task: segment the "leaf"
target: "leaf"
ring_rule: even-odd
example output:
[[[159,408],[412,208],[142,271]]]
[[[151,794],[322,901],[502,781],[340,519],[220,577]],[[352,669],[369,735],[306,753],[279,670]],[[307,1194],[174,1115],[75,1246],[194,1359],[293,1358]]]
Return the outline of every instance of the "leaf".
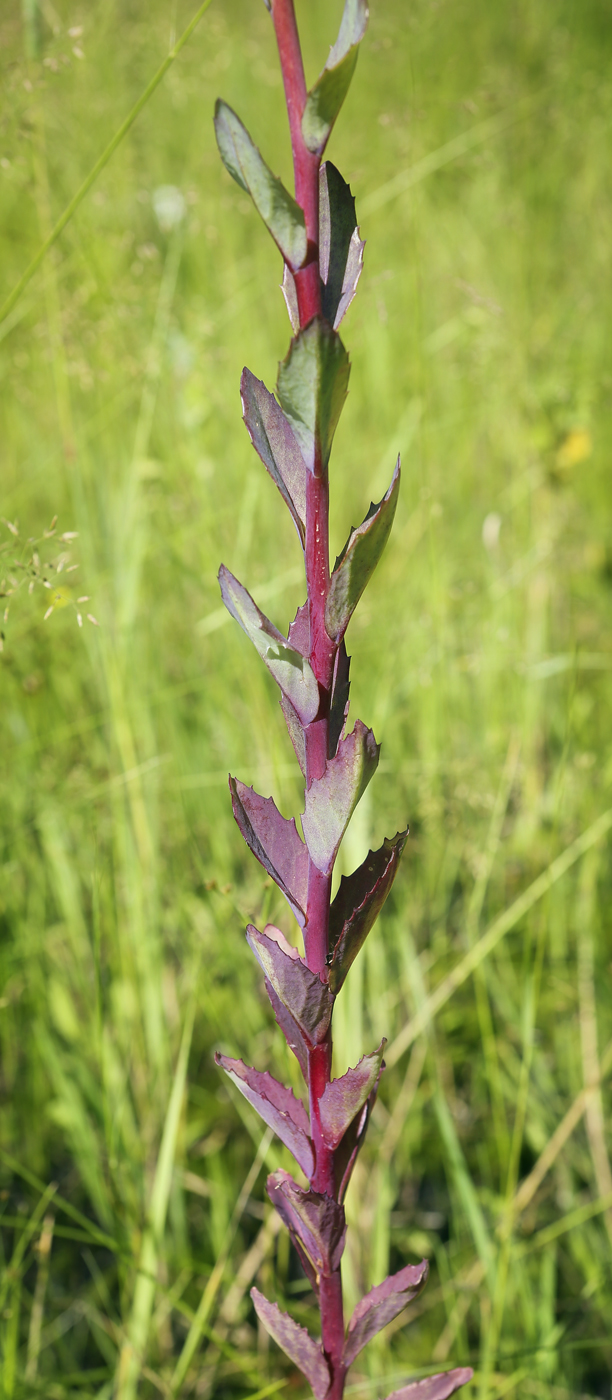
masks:
[[[363,252],[365,244],[359,237],[354,199],[350,189],[335,166],[329,161],[321,165],[319,185],[319,258],[323,315],[335,330],[339,326],[356,292],[363,265]]]
[[[293,707],[285,696],[281,694],[280,699],[280,704],[288,731],[303,777],[306,773],[306,759],[304,729]]]
[[[341,841],[351,816],[361,796],[377,767],[380,749],[372,732],[358,719],[352,732],[339,742],[336,755],[328,760],[322,777],[312,782],[305,795],[305,811],[302,817],[302,828],[311,858],[323,874],[330,874]]]
[[[329,985],[334,994],[338,993],[350,968],[383,906],[395,877],[408,834],[407,829],[390,840],[386,839],[376,852],[370,852],[360,867],[348,877],[342,876],[339,888],[330,910],[329,943],[333,953],[328,973]]]
[[[327,633],[332,640],[338,640],[343,636],[352,614],[383,552],[392,526],[397,504],[400,480],[400,461],[399,456],[391,483],[383,500],[377,505],[372,504],[361,526],[352,529],[342,554],[338,558],[331,578],[325,613],[325,622]]]
[[[316,1275],[329,1276],[338,1269],[344,1248],[346,1232],[346,1222],[344,1208],[328,1196],[301,1188],[286,1171],[280,1169],[268,1176],[267,1189],[271,1201],[290,1233],[293,1240],[298,1240],[307,1256]]]
[[[333,1151],[338,1147],[348,1128],[364,1106],[378,1080],[382,1065],[383,1052],[386,1041],[384,1038],[376,1051],[369,1055],[364,1055],[355,1068],[349,1069],[345,1075],[328,1083],[318,1103],[321,1130],[326,1145]]]
[[[429,1270],[428,1262],[424,1259],[419,1266],[407,1266],[397,1273],[386,1278],[381,1284],[376,1286],[357,1304],[349,1324],[343,1359],[346,1366],[350,1366],[364,1346],[385,1326],[397,1316],[407,1304],[415,1298],[424,1288]]]
[[[333,1005],[333,998],[327,985],[322,982],[318,975],[310,971],[295,949],[291,948],[280,931],[269,924],[263,934],[252,925],[247,926],[247,940],[267,979],[297,1024],[311,1047],[324,1039],[330,1024]]]
[[[297,650],[303,657],[308,658],[310,651],[310,631],[308,602],[298,608],[294,619],[290,626],[288,634],[288,640],[291,646]]]
[[[334,1175],[337,1198],[341,1203],[344,1199],[357,1157],[365,1138],[370,1117],[376,1100],[380,1075],[384,1066],[383,1063],[376,1083],[363,1107],[355,1117],[350,1125],[334,1155]]]
[[[410,1384],[392,1393],[386,1400],[446,1400],[461,1387],[473,1379],[473,1368],[458,1368],[446,1373],[440,1373]]]
[[[303,211],[278,178],[271,172],[238,116],[226,103],[218,99],[215,106],[214,127],[220,154],[227,171],[251,197],[257,209],[283,256],[293,269],[301,268],[307,256],[307,238]]]
[[[321,1347],[308,1333],[287,1314],[281,1312],[276,1303],[272,1303],[261,1294],[257,1288],[253,1287],[250,1292],[257,1314],[271,1336],[303,1373],[308,1381],[317,1400],[323,1400],[330,1386],[330,1375],[328,1366]]]
[[[364,35],[368,17],[368,11],[365,0],[346,0],[337,41],[331,50],[324,69],[307,98],[302,120],[302,132],[306,146],[313,153],[321,153],[347,94],[356,64],[359,44]]]
[[[308,874],[308,851],[297,831],[294,819],[285,819],[278,811],[272,798],[264,798],[238,780],[230,776],[229,783],[234,817],[249,848],[286,897],[294,914],[301,926],[305,924]]]
[[[336,651],[330,704],[329,727],[328,735],[329,757],[335,757],[339,742],[344,731],[349,709],[349,697],[350,685],[349,681],[350,659],[347,654],[345,645],[343,640]]]
[[[292,339],[288,356],[279,365],[277,392],[281,406],[292,426],[308,469],[315,471],[315,442],[320,444],[321,470],[326,471],[336,426],[346,397],[350,365],[347,353],[337,333],[320,317],[316,317]]]
[[[315,718],[319,708],[319,693],[318,684],[308,661],[292,648],[287,641],[259,609],[246,589],[239,583],[225,566],[221,565],[219,579],[223,601],[229,612],[238,622],[255,647],[273,677],[294,708],[302,724],[307,725]]]
[[[285,1036],[288,1045],[298,1060],[305,1082],[308,1083],[308,1047],[296,1022],[278,996],[270,982],[266,978],[265,983],[266,991],[270,1001],[276,1021]]]
[[[291,1152],[309,1180],[314,1170],[314,1155],[310,1138],[310,1124],[303,1104],[294,1095],[292,1090],[280,1084],[267,1071],[258,1071],[246,1065],[239,1059],[232,1059],[218,1052],[215,1055],[215,1063],[225,1071],[242,1094]]]
[[[293,331],[296,335],[300,328],[300,323],[296,284],[292,272],[285,261],[283,272],[283,280],[281,287],[287,310]]]
[[[305,541],[306,501],[306,466],[293,430],[273,395],[266,388],[246,367],[241,375],[241,397],[244,421],[255,449],[278,488],[294,519],[302,547]]]

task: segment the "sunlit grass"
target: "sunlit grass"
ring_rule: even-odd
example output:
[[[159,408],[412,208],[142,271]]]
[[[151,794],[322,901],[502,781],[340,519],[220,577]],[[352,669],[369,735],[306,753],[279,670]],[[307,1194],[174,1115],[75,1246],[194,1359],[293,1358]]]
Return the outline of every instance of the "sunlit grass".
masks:
[[[332,546],[385,490],[400,450],[405,474],[393,538],[352,628],[352,712],[372,724],[383,748],[380,770],[345,840],[344,869],[409,820],[412,834],[391,901],[348,980],[335,1013],[338,1070],[388,1035],[390,1055],[376,1115],[349,1197],[348,1303],[392,1269],[426,1253],[433,1267],[426,1292],[353,1369],[348,1394],[374,1400],[430,1366],[475,1365],[474,1398],[610,1396],[612,1192],[607,1076],[612,1070],[607,812],[612,808],[609,428],[610,28],[605,4],[388,4],[373,4],[370,32],[330,155],[352,184],[367,243],[365,276],[344,333],[354,368],[333,462]],[[215,573],[223,559],[284,627],[303,598],[296,538],[240,424],[238,381],[244,363],[271,386],[289,338],[277,256],[248,202],[224,174],[215,151],[211,109],[218,94],[238,108],[273,167],[289,181],[289,151],[269,18],[260,0],[217,0],[0,329],[3,383],[1,503],[1,565],[50,526],[70,533],[71,606],[53,608],[41,587],[11,594],[0,673],[3,792],[0,859],[2,1106],[2,1388],[7,1397],[294,1394],[296,1374],[257,1331],[247,1292],[253,1281],[314,1326],[308,1291],[266,1204],[264,1177],[285,1155],[212,1066],[216,1046],[289,1078],[295,1071],[268,1013],[241,929],[248,918],[287,922],[279,897],[242,847],[227,801],[227,769],[273,794],[286,815],[299,812],[299,777],[269,679],[220,607]],[[0,17],[4,86],[0,179],[3,301],[197,6],[31,4],[9,0]],[[341,3],[298,6],[312,76],[331,42]]]

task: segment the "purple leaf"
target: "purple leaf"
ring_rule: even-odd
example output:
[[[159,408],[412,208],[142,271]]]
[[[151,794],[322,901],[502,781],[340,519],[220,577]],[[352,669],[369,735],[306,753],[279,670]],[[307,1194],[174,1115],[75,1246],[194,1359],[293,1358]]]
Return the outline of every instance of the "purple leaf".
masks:
[[[271,1336],[307,1378],[317,1400],[323,1400],[330,1386],[330,1375],[328,1366],[321,1347],[310,1335],[307,1330],[299,1325],[287,1314],[281,1313],[277,1304],[272,1303],[261,1294],[257,1288],[253,1287],[250,1294],[258,1316]]]
[[[330,52],[324,69],[307,98],[302,119],[302,134],[307,148],[313,153],[322,153],[349,88],[357,59],[359,44],[364,35],[368,17],[367,0],[345,0],[345,4],[338,37]]]
[[[353,962],[380,912],[393,882],[408,835],[407,830],[386,841],[376,852],[370,852],[361,866],[348,877],[343,876],[337,893],[330,910],[329,940],[333,955],[328,974],[329,985],[334,994],[338,993]]]
[[[298,922],[303,926],[306,920],[306,905],[308,870],[308,851],[297,831],[294,819],[285,819],[278,811],[272,798],[264,798],[238,780],[230,776],[229,783],[234,817],[248,846],[285,896]]]
[[[300,328],[299,310],[298,306],[296,284],[292,273],[286,261],[284,265],[283,280],[281,288],[289,317],[294,334],[297,334]]]
[[[268,1177],[267,1184],[268,1195],[294,1240],[298,1240],[309,1259],[315,1274],[329,1276],[338,1269],[344,1248],[346,1232],[346,1222],[344,1208],[328,1196],[302,1189],[287,1172],[279,1169]]]
[[[282,495],[294,519],[302,546],[305,541],[306,497],[306,466],[292,428],[273,395],[266,388],[246,367],[241,376],[241,397],[244,421],[254,447]]]
[[[328,760],[322,778],[313,781],[305,796],[305,812],[302,818],[302,827],[310,855],[318,869],[324,874],[330,874],[341,841],[352,814],[378,763],[379,749],[372,732],[358,719],[353,731],[339,742],[336,755]]]
[[[226,607],[253,643],[276,682],[292,704],[302,724],[307,725],[314,719],[318,711],[320,701],[318,684],[309,663],[299,653],[289,646],[288,642],[259,609],[248,592],[223,564],[218,572],[223,601]]]
[[[349,373],[348,356],[337,333],[320,317],[316,317],[292,340],[288,356],[279,366],[277,393],[282,408],[292,426],[308,469],[315,471],[315,437],[319,438],[321,446],[322,468],[327,468],[334,433],[346,397]]]
[[[379,1048],[370,1055],[364,1055],[355,1068],[349,1069],[345,1075],[328,1083],[318,1103],[321,1129],[326,1145],[332,1150],[336,1149],[355,1118],[364,1107],[379,1076],[382,1065],[383,1050],[387,1040],[383,1039]]]
[[[349,709],[349,697],[350,685],[349,681],[350,663],[350,658],[347,654],[345,645],[343,640],[336,652],[330,706],[329,729],[329,758],[334,757],[337,751],[339,741],[344,731]]]
[[[310,650],[310,631],[308,602],[297,609],[296,615],[289,628],[288,637],[289,644],[305,658],[309,658]]]
[[[473,1379],[473,1368],[458,1368],[446,1373],[440,1373],[410,1384],[392,1393],[386,1400],[446,1400],[461,1387]]]
[[[357,1304],[349,1325],[343,1358],[346,1366],[350,1366],[364,1346],[385,1326],[397,1316],[407,1304],[415,1298],[424,1288],[429,1270],[428,1262],[424,1259],[419,1266],[407,1266],[375,1287]]]
[[[215,1063],[223,1068],[243,1095],[259,1113],[263,1120],[289,1149],[308,1179],[312,1176],[314,1169],[314,1156],[310,1139],[310,1125],[304,1106],[294,1095],[292,1091],[279,1083],[268,1072],[255,1070],[237,1059],[232,1059],[216,1052]]]
[[[320,228],[319,251],[323,315],[335,329],[339,326],[356,292],[363,265],[364,242],[359,237],[354,200],[349,187],[333,164],[328,161],[321,166],[319,187],[320,203]]]
[[[362,525],[352,528],[347,542],[335,565],[326,602],[325,625],[329,637],[337,641],[343,636],[355,608],[384,550],[392,525],[396,509],[400,482],[400,461],[399,456],[391,483],[382,501],[377,506],[372,503]]]
[[[277,1023],[285,1036],[288,1045],[297,1058],[305,1081],[308,1082],[308,1047],[296,1022],[278,996],[271,984],[266,979],[265,986],[274,1014]]]
[[[303,776],[305,776],[306,768],[306,761],[304,729],[295,710],[288,699],[281,693],[279,700],[280,706],[284,716],[288,732]]]
[[[216,138],[223,163],[231,176],[251,197],[258,211],[286,261],[296,270],[303,265],[307,252],[307,239],[303,211],[265,162],[246,129],[232,108],[220,99],[216,102],[214,122]]]
[[[340,1202],[344,1200],[348,1186],[357,1157],[365,1138],[369,1121],[378,1092],[379,1078],[361,1111],[357,1114],[350,1125],[334,1155],[334,1174],[337,1197]]]
[[[310,971],[295,949],[289,945],[280,931],[269,924],[263,934],[252,925],[247,926],[247,939],[265,974],[278,996],[296,1022],[311,1047],[324,1039],[329,1027],[333,1005],[333,998],[327,985],[323,983],[318,975]]]

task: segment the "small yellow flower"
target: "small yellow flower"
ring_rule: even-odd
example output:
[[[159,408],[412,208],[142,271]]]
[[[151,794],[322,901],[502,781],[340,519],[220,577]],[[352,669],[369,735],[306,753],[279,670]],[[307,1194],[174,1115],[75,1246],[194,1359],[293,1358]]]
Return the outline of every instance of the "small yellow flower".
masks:
[[[569,469],[588,459],[592,453],[593,445],[590,432],[584,428],[574,428],[568,433],[557,451],[557,466],[563,470]]]

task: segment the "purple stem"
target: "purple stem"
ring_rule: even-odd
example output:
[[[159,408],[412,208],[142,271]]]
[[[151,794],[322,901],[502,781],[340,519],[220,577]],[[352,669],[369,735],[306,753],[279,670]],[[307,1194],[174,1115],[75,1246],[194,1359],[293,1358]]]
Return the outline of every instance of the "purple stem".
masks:
[[[306,787],[323,775],[329,754],[329,710],[336,648],[325,631],[325,607],[329,584],[329,489],[327,472],[322,463],[320,442],[316,440],[314,470],[307,479],[305,563],[310,631],[310,664],[320,685],[320,713],[305,730]],[[295,181],[295,196],[304,213],[308,243],[307,265],[295,275],[301,329],[322,312],[319,267],[319,177],[320,157],[309,152],[303,140],[301,125],[307,92],[293,0],[272,0],[272,13],[280,59],[290,129]],[[336,1198],[333,1154],[324,1144],[320,1124],[319,1101],[331,1077],[332,1045],[331,1029],[325,1041],[309,1053],[309,1088],[311,1127],[316,1163],[311,1185],[317,1191]],[[320,1303],[322,1342],[333,1377],[327,1400],[342,1400],[345,1372],[342,1362],[344,1331],[341,1275],[340,1268],[330,1277],[320,1278]],[[305,936],[305,958],[311,971],[322,973],[327,958],[331,877],[322,874],[311,859],[309,863]]]

